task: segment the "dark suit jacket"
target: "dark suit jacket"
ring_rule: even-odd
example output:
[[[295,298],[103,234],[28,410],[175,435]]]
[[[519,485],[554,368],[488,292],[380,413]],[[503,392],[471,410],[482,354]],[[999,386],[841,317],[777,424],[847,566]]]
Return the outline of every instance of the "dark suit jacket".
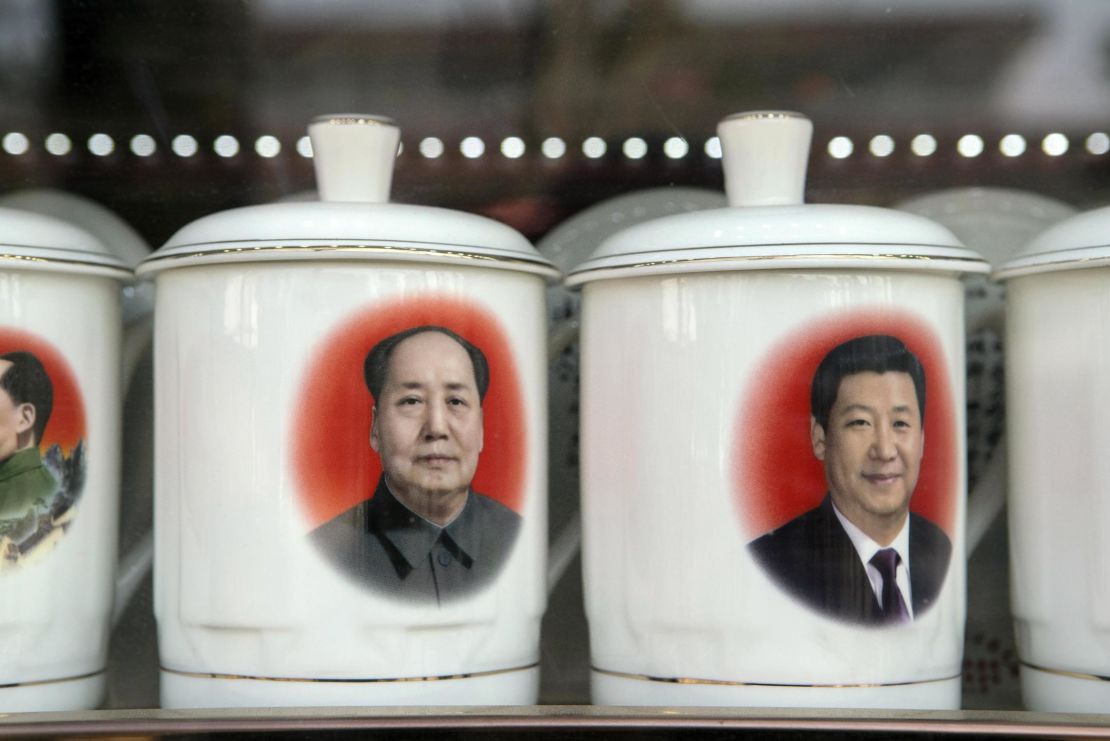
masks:
[[[883,621],[882,611],[858,554],[835,514],[830,496],[826,496],[820,505],[749,543],[749,551],[781,587],[801,602],[835,619],[873,625]],[[910,561],[908,565],[914,617],[919,617],[933,605],[942,587],[951,556],[951,541],[937,526],[920,516],[910,512],[909,536]]]
[[[492,582],[509,556],[520,526],[520,516],[495,500],[471,491],[461,513],[445,528],[439,528],[411,512],[391,494],[382,476],[374,496],[317,527],[308,535],[318,549],[346,575],[361,583],[401,599],[439,604],[468,595]]]

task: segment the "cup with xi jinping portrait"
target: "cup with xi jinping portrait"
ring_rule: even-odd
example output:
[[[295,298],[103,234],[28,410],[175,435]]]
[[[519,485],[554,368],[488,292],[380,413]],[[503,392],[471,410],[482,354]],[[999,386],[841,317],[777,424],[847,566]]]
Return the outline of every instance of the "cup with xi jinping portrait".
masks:
[[[927,708],[958,708],[964,612],[964,330],[961,274],[986,272],[988,265],[945,228],[926,219],[876,207],[802,203],[812,124],[798,113],[759,110],[726,118],[719,126],[729,207],[674,215],[636,225],[607,239],[566,280],[582,292],[582,477],[585,604],[590,625],[593,700],[606,704]]]

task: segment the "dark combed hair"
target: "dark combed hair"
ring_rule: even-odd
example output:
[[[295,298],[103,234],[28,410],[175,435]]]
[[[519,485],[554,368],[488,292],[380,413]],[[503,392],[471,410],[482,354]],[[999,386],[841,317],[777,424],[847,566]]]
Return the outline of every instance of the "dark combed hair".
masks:
[[[898,338],[887,335],[870,335],[855,338],[838,345],[829,352],[821,362],[814,376],[811,391],[811,412],[816,422],[823,429],[827,429],[828,418],[836,399],[841,382],[845,377],[864,372],[904,372],[910,376],[914,384],[921,419],[924,423],[926,389],[925,372],[918,358]]]
[[[13,364],[0,377],[0,388],[6,391],[16,405],[28,403],[35,408],[34,440],[36,445],[41,442],[43,434],[52,412],[53,402],[53,385],[43,365],[35,355],[25,351],[18,351],[0,355],[0,360],[7,360]]]
[[[427,332],[438,332],[456,341],[466,352],[470,358],[479,395],[480,401],[484,400],[489,384],[489,366],[484,353],[477,347],[456,333],[444,327],[433,325],[424,325],[404,330],[385,338],[372,347],[364,361],[364,377],[366,385],[376,403],[388,373],[388,364],[393,351],[399,344],[410,337]]]

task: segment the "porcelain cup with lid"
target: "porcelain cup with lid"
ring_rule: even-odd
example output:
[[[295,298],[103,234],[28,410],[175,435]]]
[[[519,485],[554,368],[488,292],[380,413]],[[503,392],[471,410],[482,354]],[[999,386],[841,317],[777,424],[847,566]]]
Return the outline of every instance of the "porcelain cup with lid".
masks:
[[[168,707],[263,705],[530,704],[536,701],[539,621],[546,602],[543,573],[546,535],[545,285],[558,274],[518,232],[489,219],[456,211],[387,202],[400,133],[391,121],[370,115],[320,117],[309,126],[321,201],[262,205],[213,214],[183,228],[138,269],[156,278],[155,373],[155,603],[162,668],[162,701]]]
[[[965,601],[964,325],[961,275],[988,271],[988,264],[938,224],[914,215],[866,206],[803,205],[802,198],[812,123],[796,113],[758,112],[729,117],[719,127],[729,207],[665,217],[613,235],[567,277],[569,285],[581,287],[581,443],[585,596],[590,632],[594,702],[609,704],[953,708],[959,706]]]
[[[87,709],[97,707],[104,698],[109,630],[113,605],[120,481],[122,377],[121,366],[121,288],[133,278],[129,266],[89,233],[62,220],[16,208],[0,208],[0,711]]]
[[[1110,443],[1108,378],[1110,374],[1110,305],[1106,302],[1110,281],[1110,249],[1106,236],[1110,209],[1101,208],[1068,218],[1035,237],[1019,255],[996,269],[995,278],[1004,281],[1007,294],[1005,346],[1007,425],[1009,460],[1009,519],[1012,615],[1021,667],[1022,697],[1027,708],[1041,711],[1105,713],[1110,706],[1110,525],[1110,464],[1105,453]]]

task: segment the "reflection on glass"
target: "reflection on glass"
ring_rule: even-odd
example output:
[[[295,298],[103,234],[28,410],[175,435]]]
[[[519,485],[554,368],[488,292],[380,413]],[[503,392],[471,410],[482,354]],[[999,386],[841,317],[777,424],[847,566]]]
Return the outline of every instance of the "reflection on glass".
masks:
[[[714,159],[720,159],[722,156],[722,152],[719,137],[715,136],[708,139],[705,143],[704,150],[707,156]]]
[[[419,150],[424,157],[430,159],[435,159],[441,156],[444,152],[444,146],[442,141],[435,137],[426,137],[419,143]]]
[[[102,157],[111,154],[115,148],[114,140],[108,135],[104,133],[95,133],[89,139],[87,145],[90,152],[96,156]]]
[[[1086,148],[1089,153],[1096,155],[1103,155],[1110,151],[1110,135],[1104,132],[1095,132],[1088,136],[1086,143]]]
[[[670,137],[664,142],[663,149],[665,155],[671,159],[681,159],[688,155],[689,149],[688,143],[682,137]]]
[[[937,144],[935,137],[929,134],[919,134],[912,139],[911,144],[911,151],[916,155],[922,157],[930,156],[936,152]]]
[[[177,136],[172,140],[171,145],[172,151],[179,156],[186,158],[194,156],[198,150],[198,145],[196,139],[189,135],[182,134]]]
[[[281,145],[277,138],[271,135],[263,135],[258,138],[255,143],[255,150],[258,155],[265,158],[272,158],[277,156],[281,150]]]
[[[549,137],[542,142],[541,149],[544,156],[550,159],[558,159],[564,156],[566,152],[566,146],[564,141],[558,137]]]
[[[582,150],[586,157],[593,159],[603,157],[607,150],[607,146],[604,140],[599,137],[593,136],[587,138],[583,143]]]
[[[1046,135],[1042,141],[1042,149],[1044,153],[1050,156],[1060,156],[1066,153],[1069,149],[1070,143],[1067,137],[1063,133],[1054,132]]]
[[[854,145],[851,139],[845,136],[836,136],[829,141],[827,148],[829,155],[836,159],[844,159],[850,156],[854,150]]]
[[[978,157],[984,150],[984,143],[982,138],[975,134],[966,134],[961,136],[957,143],[957,150],[960,155],[967,158],[971,158]]]
[[[626,158],[638,160],[643,158],[647,152],[647,145],[644,139],[637,137],[632,137],[623,142],[622,151]]]
[[[516,159],[520,157],[525,153],[526,147],[524,141],[519,137],[514,136],[506,138],[502,141],[500,149],[502,154],[507,158]]]
[[[882,158],[891,155],[895,148],[895,143],[892,137],[888,135],[882,134],[872,138],[869,144],[869,150],[873,156]]]
[[[460,151],[465,158],[472,159],[480,158],[485,153],[485,144],[481,138],[474,136],[468,136],[463,139],[460,144]]]
[[[130,141],[130,150],[136,155],[142,157],[150,157],[156,150],[157,146],[155,140],[150,136],[146,134],[136,134]]]
[[[4,151],[12,155],[21,155],[28,151],[29,147],[29,141],[27,137],[20,132],[10,132],[3,137],[2,144]]]
[[[240,145],[237,139],[233,136],[225,134],[217,137],[214,142],[213,148],[217,155],[221,157],[228,158],[236,156],[240,150]]]
[[[72,142],[68,136],[58,131],[47,136],[45,142],[45,148],[51,154],[57,156],[64,156],[72,151]]]
[[[1027,146],[1025,138],[1018,134],[1007,134],[1000,139],[999,149],[1002,154],[1007,157],[1017,157],[1025,153]]]

